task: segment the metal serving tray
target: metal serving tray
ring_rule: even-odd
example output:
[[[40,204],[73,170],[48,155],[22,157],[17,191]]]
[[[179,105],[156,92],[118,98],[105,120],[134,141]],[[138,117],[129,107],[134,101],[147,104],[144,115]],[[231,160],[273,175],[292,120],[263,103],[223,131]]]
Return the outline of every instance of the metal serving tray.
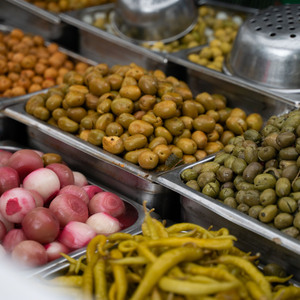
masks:
[[[62,22],[58,14],[49,12],[23,0],[0,0],[0,20],[5,24],[26,29],[26,30],[42,36],[49,41],[54,41],[65,47],[74,51],[78,50],[78,32],[74,27]]]
[[[95,183],[88,179],[89,184],[93,184],[98,186],[102,188],[103,190],[112,192],[120,197],[124,201],[126,209],[126,217],[130,216],[136,220],[133,224],[122,230],[120,232],[128,233],[134,235],[141,233],[141,228],[143,221],[144,223],[145,214],[143,206],[132,200],[128,198],[121,195],[113,190],[108,189],[104,186],[98,183],[100,182]],[[50,269],[53,271],[58,269],[57,267],[61,268],[67,260],[62,257],[47,264],[41,267],[34,269],[34,271],[30,270],[27,272],[32,276],[36,273],[38,274],[46,272]],[[0,149],[12,152],[25,148],[26,146],[17,142],[13,140],[4,140],[0,139]],[[69,253],[69,256],[74,257],[78,257],[84,254],[86,250],[86,247],[84,247]],[[72,170],[76,170],[71,162],[69,165]],[[158,214],[154,213],[154,217],[158,219],[161,217]],[[39,148],[31,148],[33,149],[42,150]]]
[[[90,59],[84,57],[74,52],[64,48],[60,47],[59,46],[59,51],[66,54],[67,56],[75,62],[82,62],[86,63],[90,65],[95,65],[98,63]],[[16,97],[0,97],[0,111],[6,107],[7,106],[15,104],[23,101],[24,96],[20,96]],[[8,25],[0,24],[0,32],[4,33],[8,33],[12,31],[13,27]],[[45,92],[49,89],[48,88],[33,93],[27,94],[31,96]],[[45,41],[45,45],[50,44],[50,42],[49,41]],[[27,34],[31,34],[29,33],[27,32]],[[1,3],[0,6],[1,8]]]
[[[154,52],[125,40],[113,34],[100,29],[84,21],[83,18],[86,14],[104,13],[113,8],[114,4],[105,4],[78,10],[62,13],[60,14],[60,18],[66,23],[73,26],[79,30],[79,50],[82,55],[91,59],[105,61],[108,65],[123,64],[121,65],[133,63],[133,61],[139,65],[148,69],[154,69],[158,68],[165,69],[167,61],[164,55]]]
[[[181,180],[180,175],[184,170],[203,163],[214,160],[215,155],[211,155],[199,162],[175,168],[174,170],[166,172],[157,178],[157,182],[166,187],[180,194],[181,212],[181,221],[195,223],[207,228],[211,226],[216,230],[223,227],[228,228],[231,234],[237,237],[236,245],[241,249],[247,252],[260,253],[262,258],[261,262],[266,263],[275,262],[282,266],[299,281],[300,277],[300,241],[296,239],[284,234],[278,230],[267,225],[241,212],[226,205],[222,202],[207,196],[189,187]]]
[[[155,208],[155,210],[161,217],[172,220],[176,220],[179,214],[179,195],[168,189],[154,182],[156,174],[147,172],[135,165],[127,162],[122,158],[107,152],[100,148],[82,140],[74,135],[64,132],[57,128],[39,120],[26,113],[24,108],[25,103],[29,96],[23,97],[23,102],[8,107],[3,110],[3,114],[10,119],[15,120],[17,125],[24,124],[22,137],[25,144],[33,148],[37,148],[45,152],[54,152],[60,154],[63,158],[65,162],[71,165],[79,171],[87,175],[87,177],[96,182],[100,182],[108,188],[113,190],[141,204],[146,200],[148,208]]]

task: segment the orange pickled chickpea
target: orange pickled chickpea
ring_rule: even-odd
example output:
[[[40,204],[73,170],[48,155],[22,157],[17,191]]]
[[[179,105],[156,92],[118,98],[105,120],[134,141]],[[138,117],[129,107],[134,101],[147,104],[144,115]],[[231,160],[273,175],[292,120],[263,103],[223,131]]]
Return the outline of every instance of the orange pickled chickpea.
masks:
[[[38,35],[27,34],[21,29],[15,28],[9,33],[0,32],[0,97],[12,97],[30,93],[43,89],[52,87],[59,84],[63,83],[63,77],[68,71],[76,69],[82,73],[90,66],[84,62],[77,61],[67,54],[60,50],[58,44],[54,43],[46,44],[43,37]]]

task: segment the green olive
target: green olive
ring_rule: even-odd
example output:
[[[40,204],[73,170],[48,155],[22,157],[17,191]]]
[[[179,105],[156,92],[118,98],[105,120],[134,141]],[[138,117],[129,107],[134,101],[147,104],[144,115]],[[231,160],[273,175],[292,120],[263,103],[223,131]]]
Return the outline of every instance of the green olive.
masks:
[[[197,103],[193,100],[187,100],[183,102],[182,109],[182,114],[183,116],[187,116],[193,119],[197,117],[198,115]]]
[[[45,107],[41,106],[37,106],[33,111],[33,116],[41,120],[46,121],[50,118],[50,114],[49,110]]]
[[[111,106],[112,100],[108,98],[106,99],[105,99],[98,104],[97,109],[96,109],[99,114],[107,113],[110,112],[111,108]]]
[[[287,196],[290,194],[291,188],[291,184],[289,180],[289,179],[283,177],[278,179],[275,186],[275,190],[278,197],[282,197]]]
[[[137,149],[144,148],[147,143],[147,139],[145,135],[141,134],[136,134],[129,136],[124,142],[124,146],[126,151],[132,151]]]
[[[92,77],[92,75],[88,82],[88,85],[90,92],[96,96],[100,96],[106,93],[110,92],[111,88],[109,82],[105,79],[101,77],[98,76]]]
[[[247,129],[243,134],[243,135],[245,139],[245,140],[249,140],[253,141],[258,144],[259,143],[261,142],[261,137],[260,133],[256,130],[252,129]]]
[[[198,185],[196,180],[190,180],[186,182],[186,185],[191,188],[199,192],[200,192],[200,189]]]
[[[296,137],[294,133],[292,132],[281,132],[283,133],[279,133],[276,139],[277,144],[281,147],[279,148],[285,148],[293,145],[296,139]]]
[[[243,173],[244,171],[247,166],[247,164],[245,160],[237,157],[233,162],[231,167],[233,172],[238,175],[244,174]]]
[[[293,192],[300,192],[300,178],[298,178],[292,182],[292,188]]]
[[[194,154],[197,150],[197,144],[192,139],[188,138],[181,138],[177,141],[176,146],[182,150],[184,154]]]
[[[281,176],[287,178],[292,182],[296,177],[298,173],[299,169],[297,165],[293,164],[291,165],[290,165],[286,167],[282,170],[282,172]],[[300,189],[300,186],[299,187]]]
[[[227,120],[226,121],[226,125],[230,131],[231,131],[236,134],[241,135],[247,130],[247,124],[245,120],[239,117],[233,116],[229,116]]]
[[[214,172],[210,171],[206,171],[198,175],[197,182],[198,184],[201,189],[208,183],[213,182],[216,180],[216,174]]]
[[[248,215],[251,217],[256,218],[254,219],[258,219],[259,214],[260,212],[263,208],[263,206],[259,205],[253,205],[255,206],[251,206],[248,211]]]
[[[293,222],[293,226],[294,226],[298,229],[300,229],[300,212],[299,212],[295,214]]]
[[[263,147],[259,147],[258,152],[258,157],[260,161],[267,161],[271,159],[275,158],[275,157],[277,153],[275,148],[271,146],[267,146]]]
[[[198,173],[193,169],[190,168],[183,170],[183,172],[181,172],[180,176],[183,181],[186,182],[190,180],[196,180],[198,177]]]
[[[155,128],[154,133],[155,137],[164,137],[166,140],[168,144],[172,144],[171,143],[173,139],[173,136],[172,135],[166,128],[162,126],[159,126]]]
[[[66,95],[64,99],[68,107],[73,107],[82,106],[85,102],[85,95],[83,93],[76,91],[69,91]]]
[[[105,130],[106,135],[109,136],[116,136],[120,137],[123,133],[124,131],[123,127],[118,123],[116,122],[112,122],[108,124]]]
[[[150,151],[150,149],[148,148],[140,148],[142,149],[132,150],[134,151],[129,151],[125,153],[124,158],[125,160],[134,164],[138,164],[138,157],[142,152],[146,151]]]
[[[283,229],[288,227],[292,225],[293,223],[293,219],[294,219],[292,215],[288,213],[283,212],[278,214],[277,215],[274,219],[274,224],[277,229]]]
[[[277,199],[276,193],[274,189],[272,189],[268,188],[268,189],[263,190],[260,195],[260,201],[261,205],[266,206],[276,203]]]
[[[141,77],[138,82],[138,85],[141,90],[144,94],[153,95],[155,95],[157,92],[158,85],[157,80],[158,79],[153,76],[144,74],[146,75],[141,76]]]
[[[105,135],[105,132],[101,130],[97,129],[91,129],[89,132],[87,141],[92,144],[98,146],[100,146],[102,144],[102,140]]]
[[[215,102],[213,97],[208,93],[206,92],[204,92],[197,95],[196,96],[195,100],[200,103],[202,104],[206,111],[211,110],[215,110],[216,108]]]
[[[45,100],[43,96],[41,95],[35,95],[31,97],[30,97],[28,101],[26,102],[25,109],[27,113],[32,115],[34,111],[35,108],[39,106],[44,106],[45,104]]]
[[[157,154],[150,150],[148,151],[144,151],[138,155],[138,163],[143,169],[147,169],[150,170],[156,168],[158,164],[159,160],[159,158]]]
[[[117,118],[116,120],[123,128],[128,129],[129,126],[131,122],[132,122],[137,119],[131,114],[129,113],[121,113]]]
[[[262,136],[265,137],[269,135],[270,133],[275,132],[279,132],[279,129],[276,127],[270,124],[269,124],[265,126],[261,131]]]
[[[256,190],[239,190],[236,195],[236,201],[239,203],[244,203],[248,205],[250,208],[250,206],[259,205],[259,192]]]
[[[61,117],[57,120],[58,127],[64,131],[71,133],[75,133],[77,132],[79,128],[79,124],[76,122],[65,116]]]
[[[201,171],[204,172],[208,171],[212,171],[212,172],[216,173],[220,166],[219,164],[213,161],[211,161],[203,163]]]
[[[116,136],[108,136],[110,137],[104,136],[102,139],[102,141],[103,149],[113,154],[119,154],[123,152],[125,148],[124,147],[124,143],[122,139],[120,137]]]
[[[299,155],[295,147],[288,147],[284,148],[279,151],[279,155],[280,159],[285,160],[297,160],[297,159]]]
[[[97,129],[105,131],[108,124],[114,121],[114,115],[111,113],[106,113],[104,114],[99,116],[97,120],[96,121],[95,125],[95,129]]]
[[[210,197],[215,198],[218,196],[219,192],[219,185],[215,182],[209,182],[211,183],[207,183],[204,187],[203,186],[202,193]]]
[[[254,179],[254,185],[257,190],[262,191],[269,188],[274,188],[276,183],[276,179],[273,175],[264,173],[265,174],[258,174]]]
[[[251,163],[247,165],[243,172],[243,178],[246,182],[253,183],[254,181],[254,179],[257,175],[262,173],[263,169],[263,167],[260,163],[256,162],[251,162]]]
[[[234,197],[235,192],[234,191],[232,188],[224,188],[220,190],[218,198],[223,201],[227,198],[230,197]]]
[[[225,161],[228,157],[229,159],[230,154],[222,152],[220,152],[216,154],[214,161],[215,162],[221,165],[224,164]]]
[[[154,129],[153,125],[145,121],[141,120],[133,120],[135,121],[131,122],[128,128],[128,132],[132,135],[137,134],[139,133],[144,135],[147,137],[151,136],[153,134],[154,130]]]
[[[60,117],[67,116],[67,111],[65,109],[61,108],[56,108],[52,113],[52,117],[57,121]]]
[[[233,177],[233,171],[229,168],[224,167],[226,166],[219,166],[221,167],[217,170],[216,175],[217,179],[221,182],[223,183],[226,182],[231,181]]]
[[[174,136],[178,136],[182,134],[185,128],[183,121],[179,118],[177,117],[173,117],[166,120],[165,119],[164,125],[167,130]]]
[[[115,74],[109,74],[111,75],[107,76],[107,80],[109,83],[111,87],[111,89],[116,91],[120,89],[123,81],[123,76],[119,75],[121,74],[113,73]]]
[[[241,212],[244,213],[248,214],[249,208],[250,208],[247,204],[243,203],[240,203],[237,207],[236,209]]]
[[[67,117],[68,117],[72,120],[78,123],[80,123],[83,118],[87,115],[87,112],[85,108],[81,107],[71,107],[67,109]]]
[[[231,169],[234,161],[237,159],[235,156],[231,155],[224,161],[224,166]]]
[[[84,129],[93,129],[95,124],[98,117],[98,115],[96,114],[93,115],[89,114],[88,115],[82,118],[80,122],[80,127]]]
[[[228,205],[230,207],[235,208],[237,207],[237,203],[234,197],[228,197],[224,199],[224,204]]]
[[[154,137],[149,144],[148,147],[149,148],[152,150],[158,145],[164,144],[162,145],[167,145],[167,141],[164,137],[160,136],[156,137]]]
[[[53,153],[44,153],[42,156],[43,161],[44,165],[45,166],[46,166],[53,163],[62,163],[62,158],[59,154]]]
[[[125,85],[127,86],[122,85],[121,90],[120,88],[119,93],[121,97],[129,99],[133,101],[136,101],[141,97],[142,93],[140,89],[137,85]]]
[[[177,107],[175,102],[171,100],[164,100],[166,101],[162,101],[154,105],[153,110],[156,116],[163,118],[161,119],[166,119],[171,118],[176,116],[177,112]]]
[[[292,226],[285,228],[281,230],[283,233],[288,235],[294,238],[296,238],[299,234],[300,233],[298,229],[296,227]]]
[[[45,105],[46,107],[49,111],[52,111],[57,108],[61,107],[62,102],[63,98],[63,96],[58,94],[54,94],[47,98]]]
[[[276,215],[277,215],[278,209],[276,205],[268,205],[261,210],[259,214],[259,220],[264,223],[268,223],[272,222]]]
[[[144,111],[147,111],[152,110],[157,101],[156,96],[147,94],[142,96],[141,96],[139,100],[138,99],[139,108]]]
[[[134,106],[133,101],[130,99],[122,97],[123,98],[118,98],[114,99],[111,103],[111,110],[113,114],[118,116],[122,114],[123,113],[127,113],[131,114],[133,112]]]
[[[206,115],[200,115],[194,119],[193,122],[193,128],[196,130],[202,131],[206,133],[209,133],[213,131],[215,127],[216,123],[214,119],[210,116]]]
[[[242,190],[246,191],[249,190],[253,190],[254,188],[254,184],[243,181],[241,182],[240,182],[237,184],[235,186],[238,191]]]
[[[290,197],[283,197],[281,198],[280,198],[277,204],[279,209],[283,212],[292,213],[294,213],[297,209],[297,201]]]

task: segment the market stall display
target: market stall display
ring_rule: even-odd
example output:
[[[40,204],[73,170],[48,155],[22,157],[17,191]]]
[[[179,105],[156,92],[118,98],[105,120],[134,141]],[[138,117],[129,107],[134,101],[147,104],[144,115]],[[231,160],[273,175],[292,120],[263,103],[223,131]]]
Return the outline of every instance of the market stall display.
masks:
[[[22,183],[4,192],[0,198],[0,239],[4,244],[6,230],[3,220],[17,224],[14,229],[21,229],[20,223],[31,237],[30,220],[39,218],[38,213],[52,207],[51,214],[64,212],[65,194],[59,194],[65,187],[56,189],[49,206],[31,207],[22,221],[15,219],[10,200],[21,189],[32,189],[42,178],[43,171],[50,180],[56,173],[52,159],[62,158],[64,168],[70,166],[84,183],[78,185],[97,187],[96,199],[89,197],[88,219],[99,213],[94,208],[105,191],[116,195],[132,208],[132,223],[116,228],[117,233],[100,232],[84,237],[85,242],[73,247],[69,237],[83,228],[71,226],[66,236],[69,250],[59,248],[63,256],[31,271],[31,276],[46,279],[47,283],[62,281],[64,286],[77,283],[76,293],[82,286],[89,299],[102,292],[114,297],[144,299],[148,297],[163,299],[196,299],[205,292],[206,298],[269,299],[297,299],[299,291],[299,191],[299,101],[297,73],[290,78],[286,76],[285,86],[276,85],[277,89],[227,71],[235,53],[234,45],[238,37],[246,37],[242,28],[250,26],[259,36],[272,27],[270,39],[276,39],[285,28],[273,25],[281,19],[293,22],[299,17],[297,5],[274,6],[262,11],[219,1],[199,1],[197,13],[201,15],[187,34],[173,42],[169,41],[158,51],[114,34],[106,21],[113,19],[115,3],[109,3],[87,7],[68,11],[61,12],[52,4],[52,12],[22,0],[6,0],[0,2],[0,17],[2,30],[10,33],[10,39],[1,34],[3,48],[0,52],[2,70],[14,67],[23,60],[26,41],[36,43],[36,48],[27,52],[36,57],[44,41],[57,52],[51,63],[43,60],[44,65],[62,64],[64,69],[70,57],[85,67],[79,71],[74,68],[52,76],[55,85],[42,90],[28,90],[17,95],[5,87],[0,105],[0,144],[21,143],[23,149],[39,149],[33,154],[41,160],[40,153],[53,153],[44,157],[52,161],[22,177]],[[205,287],[199,284],[199,274],[195,278],[186,264],[179,264],[168,274],[162,266],[168,253],[176,254],[177,250],[183,255],[196,254],[197,268],[206,269],[209,274],[221,264],[229,278],[204,277]],[[131,266],[120,286],[129,288],[118,290],[114,277],[120,270],[127,271],[127,267],[112,260],[117,245],[122,254],[124,244],[130,246],[123,259],[139,259],[139,265]],[[103,256],[108,266],[101,278],[108,284],[100,291],[87,284],[86,277],[90,278],[93,263],[103,263]],[[267,73],[257,72],[265,80],[273,67],[269,63],[275,50],[266,40],[260,49],[270,46],[269,56],[261,65]],[[297,42],[299,27],[289,22],[288,27],[289,39],[296,53],[299,46]],[[218,58],[214,67],[193,62],[190,58],[201,51],[208,63]],[[24,66],[23,73],[31,76],[37,63]],[[243,67],[262,59],[262,55],[253,59],[243,58]],[[57,226],[52,226],[49,232],[61,236],[68,225],[64,223],[62,231],[57,234]],[[153,215],[152,208],[164,221],[160,222],[151,218],[146,206]],[[93,218],[87,225],[99,229],[99,222]],[[46,193],[53,185],[40,185],[44,187],[39,193]],[[11,14],[15,7],[14,18],[8,19],[5,13]],[[123,219],[113,224],[120,225],[128,215],[128,209]],[[55,2],[62,9],[68,2]],[[148,272],[153,266],[157,277]],[[22,48],[22,53],[11,53],[18,48]],[[16,79],[16,74],[10,74],[9,80]],[[42,203],[41,198],[35,195],[38,203]],[[23,38],[28,33],[33,39]],[[275,268],[276,274],[270,272],[270,268]],[[19,253],[24,254],[21,244]],[[99,249],[95,254],[95,243]],[[37,39],[38,32],[44,32]],[[145,246],[142,250],[136,244]],[[32,193],[27,198],[33,199]],[[6,59],[15,58],[13,62]]]

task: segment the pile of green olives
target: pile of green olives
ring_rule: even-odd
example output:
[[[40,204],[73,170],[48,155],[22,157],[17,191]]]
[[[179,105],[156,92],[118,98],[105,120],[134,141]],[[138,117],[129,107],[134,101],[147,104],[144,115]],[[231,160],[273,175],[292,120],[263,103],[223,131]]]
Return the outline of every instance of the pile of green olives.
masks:
[[[129,65],[116,65],[109,68],[107,64],[103,63],[88,68],[83,75],[73,71],[65,74],[63,84],[44,93],[34,95],[26,103],[26,112],[57,127],[109,152],[123,157],[126,161],[139,165],[142,169],[153,170],[165,170],[167,160],[172,154],[184,163],[195,162],[210,154],[220,151],[228,142],[233,137],[241,134],[250,128],[261,128],[263,123],[262,117],[255,113],[247,115],[241,108],[227,108],[227,100],[223,95],[201,92],[194,97],[188,85],[173,76],[168,76],[160,70],[148,71],[133,63]]]
[[[300,129],[300,110],[294,110],[286,114],[269,118],[265,126],[259,131],[252,129],[245,131],[242,135],[232,138],[224,148],[210,161],[197,164],[190,168],[184,170],[181,174],[182,180],[190,187],[208,196],[219,200],[232,207],[295,238],[300,238]]]

